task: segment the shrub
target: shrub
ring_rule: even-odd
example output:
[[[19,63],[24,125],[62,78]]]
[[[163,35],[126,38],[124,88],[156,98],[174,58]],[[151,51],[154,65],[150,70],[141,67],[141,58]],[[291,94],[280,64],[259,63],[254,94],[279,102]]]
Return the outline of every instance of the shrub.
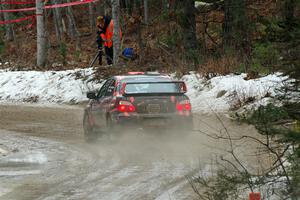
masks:
[[[208,59],[204,64],[200,65],[198,70],[200,74],[204,75],[205,77],[209,77],[219,75],[226,75],[237,71],[241,68],[241,64],[237,57],[232,55],[225,55],[223,56],[218,58],[214,58],[214,57]]]
[[[251,70],[253,70],[257,72],[265,74],[271,71],[274,71],[274,67],[278,65],[279,63],[279,53],[278,51],[272,44],[268,43],[264,43],[260,44],[256,44],[253,50],[252,61],[252,65]]]
[[[60,46],[60,49],[59,49],[63,64],[66,64],[67,63],[66,59],[67,55],[67,48],[66,44],[62,42]]]

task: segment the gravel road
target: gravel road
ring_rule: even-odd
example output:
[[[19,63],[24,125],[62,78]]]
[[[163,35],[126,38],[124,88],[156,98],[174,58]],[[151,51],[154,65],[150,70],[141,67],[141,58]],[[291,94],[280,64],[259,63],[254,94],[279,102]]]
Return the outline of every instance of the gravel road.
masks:
[[[54,106],[50,107],[26,105],[1,105],[0,111],[0,200],[54,200],[58,199],[67,200],[78,200],[101,199],[113,200],[117,199],[140,200],[150,200],[197,199],[185,176],[194,175],[202,171],[208,172],[211,166],[212,160],[221,155],[227,156],[226,151],[229,147],[228,141],[212,139],[210,136],[224,132],[224,127],[214,115],[195,114],[195,129],[201,131],[196,131],[187,135],[176,135],[171,133],[162,136],[149,133],[145,134],[140,131],[129,131],[113,142],[107,142],[100,140],[91,144],[85,143],[83,139],[82,120],[83,110],[82,106]],[[255,134],[255,130],[251,127],[246,125],[239,125],[225,118],[222,118],[227,130],[234,135],[247,134]],[[250,149],[245,142],[235,143],[235,148],[241,148],[236,152],[244,157],[254,158]]]

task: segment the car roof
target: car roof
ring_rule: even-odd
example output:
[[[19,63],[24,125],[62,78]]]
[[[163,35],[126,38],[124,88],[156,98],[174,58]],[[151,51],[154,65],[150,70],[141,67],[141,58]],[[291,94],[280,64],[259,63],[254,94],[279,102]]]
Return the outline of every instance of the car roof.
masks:
[[[140,74],[136,75],[135,73],[134,75],[128,74],[130,75],[126,74],[128,75],[115,76],[116,79],[121,81],[122,82],[156,82],[160,81],[167,82],[172,81],[172,78],[170,76],[161,74]]]

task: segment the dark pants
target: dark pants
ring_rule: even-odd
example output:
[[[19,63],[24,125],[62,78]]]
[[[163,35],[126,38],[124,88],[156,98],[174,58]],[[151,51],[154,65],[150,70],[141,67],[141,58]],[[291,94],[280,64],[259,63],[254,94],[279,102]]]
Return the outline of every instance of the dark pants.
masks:
[[[109,48],[106,46],[105,47],[105,51],[107,63],[109,65],[113,64],[113,46]]]

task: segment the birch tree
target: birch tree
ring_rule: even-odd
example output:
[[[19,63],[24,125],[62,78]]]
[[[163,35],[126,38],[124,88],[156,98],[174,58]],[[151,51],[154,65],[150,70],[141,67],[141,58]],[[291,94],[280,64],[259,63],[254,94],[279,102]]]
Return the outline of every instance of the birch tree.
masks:
[[[43,6],[44,4],[42,0],[36,0],[36,12],[37,18],[36,16],[37,24],[37,65],[39,67],[45,67],[46,61],[46,56],[47,52],[46,47],[47,43],[46,42],[46,36],[44,20],[44,13]]]
[[[114,24],[113,41],[113,61],[114,65],[116,65],[118,64],[120,49],[120,42],[121,44],[120,37],[120,27],[119,23],[120,7],[119,0],[111,0],[112,4],[112,17]]]

